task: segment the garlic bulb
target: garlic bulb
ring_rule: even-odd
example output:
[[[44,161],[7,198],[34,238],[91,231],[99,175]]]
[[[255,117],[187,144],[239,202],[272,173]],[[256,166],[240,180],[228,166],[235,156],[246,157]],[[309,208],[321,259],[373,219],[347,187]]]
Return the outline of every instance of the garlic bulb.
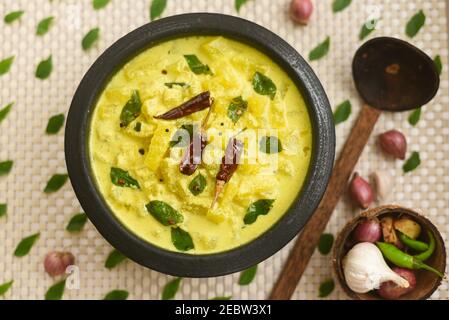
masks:
[[[373,243],[364,242],[355,245],[347,254],[343,260],[343,270],[346,282],[349,288],[356,293],[365,293],[380,287],[381,283],[388,281],[392,281],[402,288],[409,288],[409,282],[391,270],[385,261],[380,250]]]

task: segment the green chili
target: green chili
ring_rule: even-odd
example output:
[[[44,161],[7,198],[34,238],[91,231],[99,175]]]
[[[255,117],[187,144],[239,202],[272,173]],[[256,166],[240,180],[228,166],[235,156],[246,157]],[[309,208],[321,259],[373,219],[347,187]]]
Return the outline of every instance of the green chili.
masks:
[[[425,261],[431,257],[435,250],[435,238],[432,233],[428,229],[427,231],[429,242],[428,249],[420,254],[413,256],[417,259],[421,261]]]
[[[401,242],[408,247],[415,250],[420,251],[425,251],[429,249],[429,245],[421,241],[415,240],[409,237],[401,232],[397,230],[397,234]]]
[[[392,244],[380,242],[376,242],[376,244],[386,259],[394,264],[399,267],[415,270],[421,269],[425,270],[430,271],[436,274],[443,279],[444,275],[441,272],[426,264],[414,257],[402,251]]]

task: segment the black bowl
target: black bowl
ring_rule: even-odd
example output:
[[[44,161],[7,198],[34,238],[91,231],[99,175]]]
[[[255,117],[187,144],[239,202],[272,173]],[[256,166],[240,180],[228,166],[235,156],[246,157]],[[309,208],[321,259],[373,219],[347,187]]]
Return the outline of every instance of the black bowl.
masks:
[[[167,274],[188,277],[211,277],[233,273],[257,264],[277,252],[296,236],[316,208],[325,191],[332,168],[335,152],[335,131],[331,109],[326,95],[318,79],[310,67],[296,51],[282,39],[268,30],[254,23],[238,18],[220,14],[196,13],[175,16],[152,22],[139,28],[120,39],[102,54],[84,76],[74,96],[68,116],[65,137],[65,152],[69,176],[78,199],[89,218],[108,242],[131,259],[142,265]],[[250,45],[265,53],[284,69],[299,88],[307,104],[313,128],[313,149],[311,163],[306,180],[295,202],[282,218],[265,233],[249,243],[228,251],[214,254],[194,255],[165,250],[143,240],[127,229],[115,216],[100,193],[92,173],[89,155],[88,141],[91,117],[98,98],[112,76],[127,62],[142,51],[159,43],[172,39],[194,35],[222,35]]]

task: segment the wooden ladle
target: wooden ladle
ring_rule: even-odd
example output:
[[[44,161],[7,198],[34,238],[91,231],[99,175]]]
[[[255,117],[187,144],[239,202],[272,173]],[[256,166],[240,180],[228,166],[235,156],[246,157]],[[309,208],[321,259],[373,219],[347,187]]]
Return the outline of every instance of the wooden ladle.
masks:
[[[326,226],[341,196],[347,187],[348,181],[382,111],[396,112],[409,110],[426,105],[436,94],[439,87],[439,74],[432,60],[423,52],[409,43],[398,39],[386,37],[380,37],[371,40],[362,45],[356,53],[353,62],[353,76],[357,90],[367,104],[362,107],[357,119],[336,163],[327,189],[320,204],[301,232],[282,270],[269,298],[273,300],[285,300],[291,298],[300,280]]]

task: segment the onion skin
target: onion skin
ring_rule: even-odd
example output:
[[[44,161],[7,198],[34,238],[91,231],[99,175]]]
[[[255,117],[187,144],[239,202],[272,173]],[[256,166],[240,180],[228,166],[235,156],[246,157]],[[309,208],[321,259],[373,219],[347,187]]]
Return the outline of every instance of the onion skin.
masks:
[[[311,16],[313,12],[314,7],[313,4],[311,0],[292,0],[290,7],[290,15],[293,20],[298,23],[303,25],[307,25]]]
[[[378,139],[380,147],[385,153],[394,157],[394,158],[404,160],[406,155],[407,147],[407,142],[405,136],[400,131],[396,130],[391,130],[379,135]]]
[[[382,298],[392,300],[397,299],[406,294],[414,290],[416,286],[416,278],[415,273],[411,270],[396,267],[396,268],[391,269],[400,276],[405,279],[409,282],[409,288],[404,288],[400,287],[392,281],[385,282],[381,284],[380,288],[378,289],[378,293]]]
[[[367,209],[374,201],[374,193],[373,189],[369,183],[358,175],[358,173],[355,173],[353,178],[350,184],[350,194],[352,199],[354,203],[363,209]]]
[[[357,242],[366,242],[375,243],[381,239],[382,233],[381,227],[379,221],[376,219],[364,219],[360,221],[354,231],[354,240]]]
[[[58,276],[64,274],[68,266],[74,265],[75,261],[75,257],[69,252],[58,252],[54,251],[47,254],[44,261],[44,266],[45,270],[49,275],[53,277]]]

